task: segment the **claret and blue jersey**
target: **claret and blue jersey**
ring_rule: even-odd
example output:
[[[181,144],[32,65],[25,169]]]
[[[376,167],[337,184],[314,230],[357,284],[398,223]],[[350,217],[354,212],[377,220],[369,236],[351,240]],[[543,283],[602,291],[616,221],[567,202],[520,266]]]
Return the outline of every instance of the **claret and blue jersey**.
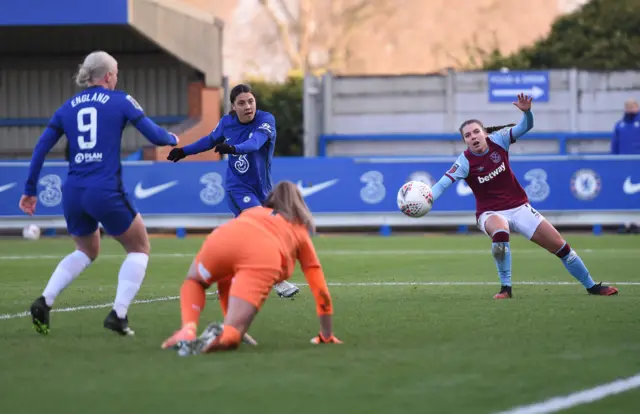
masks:
[[[183,148],[185,155],[191,155],[212,149],[216,144],[224,143],[235,146],[235,154],[229,154],[225,184],[229,206],[236,216],[244,209],[262,204],[266,199],[272,188],[271,168],[276,138],[276,130],[275,119],[271,113],[258,110],[253,120],[248,123],[241,123],[237,116],[230,114],[223,116],[217,126],[210,134]]]
[[[485,211],[496,211],[510,209],[527,203],[528,199],[524,190],[520,185],[512,172],[509,162],[509,147],[533,127],[533,115],[531,111],[526,111],[521,120],[514,128],[505,128],[489,135],[487,140],[488,150],[478,154],[466,149],[458,158],[451,168],[432,188],[434,201],[453,183],[458,180],[465,180],[472,190],[476,200],[476,216]]]

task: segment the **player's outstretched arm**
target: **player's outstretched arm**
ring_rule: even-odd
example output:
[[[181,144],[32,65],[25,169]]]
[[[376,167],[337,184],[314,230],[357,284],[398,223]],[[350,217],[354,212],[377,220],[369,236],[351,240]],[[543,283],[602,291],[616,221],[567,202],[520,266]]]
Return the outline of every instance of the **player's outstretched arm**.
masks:
[[[534,119],[533,114],[531,110],[532,102],[532,98],[524,95],[525,94],[519,94],[517,101],[513,103],[513,104],[524,113],[519,123],[511,129],[510,136],[512,143],[532,129],[534,125]]]
[[[154,123],[154,122],[146,116],[134,123],[135,128],[139,131],[152,143],[157,146],[176,146],[179,141],[177,136]]]
[[[168,155],[166,160],[177,162],[182,159],[188,156],[207,151],[213,148],[217,143],[222,141],[222,139],[214,140],[211,134],[201,138],[197,141],[181,148],[173,148]]]
[[[215,129],[212,133],[199,139],[199,140],[191,144],[185,146],[183,149],[186,155],[192,155],[207,151],[212,149],[216,144],[220,143],[223,139],[222,137],[216,138]]]
[[[37,188],[37,184],[43,164],[47,155],[56,144],[64,132],[57,112],[52,118],[47,127],[40,137],[34,149],[30,164],[28,176],[25,186],[23,195],[19,203],[20,210],[32,216],[35,212]]]
[[[311,343],[317,344],[324,343],[335,343],[339,344],[343,343],[333,333],[333,327],[332,320],[333,310],[332,301],[324,275],[322,267],[313,267],[303,268],[303,272],[314,297],[316,304],[316,312],[318,316],[320,325],[320,330],[319,334],[311,339]]]
[[[252,137],[246,141],[240,144],[236,145],[230,145],[223,143],[217,145],[215,149],[216,152],[222,154],[246,154],[257,151],[264,145],[269,138],[267,135],[261,132],[257,132],[253,134],[252,133]]]
[[[216,145],[224,141],[223,130],[223,125],[224,117],[209,135],[204,136],[197,141],[181,148],[175,148],[171,150],[167,158],[169,161],[177,162],[187,156],[196,154],[210,150]]]
[[[452,166],[432,188],[432,192],[434,203],[445,191],[445,190],[455,182],[461,179],[465,179],[468,175],[469,171],[469,163],[465,156],[461,154]]]
[[[310,237],[307,235],[304,241],[299,247],[298,256],[303,272],[316,303],[316,312],[318,316],[320,324],[320,331],[318,335],[311,339],[311,343],[317,344],[324,343],[342,343],[333,333],[332,319],[333,311],[332,301],[323,271]]]
[[[446,191],[448,187],[450,187],[453,182],[447,175],[443,175],[439,181],[433,185],[432,189],[432,193],[434,202]]]
[[[147,117],[139,103],[130,95],[125,95],[121,101],[117,101],[121,108],[124,115],[127,119],[138,131],[142,133],[145,138],[155,145],[160,146],[165,146],[167,145],[174,146],[178,144],[178,139],[176,135],[169,132],[155,123]]]
[[[229,145],[225,143],[222,143],[216,146],[215,151],[221,154],[246,154],[258,151],[266,142],[274,137],[275,133],[275,118],[271,115],[264,117],[264,120],[257,129],[253,132],[248,140],[238,145]]]

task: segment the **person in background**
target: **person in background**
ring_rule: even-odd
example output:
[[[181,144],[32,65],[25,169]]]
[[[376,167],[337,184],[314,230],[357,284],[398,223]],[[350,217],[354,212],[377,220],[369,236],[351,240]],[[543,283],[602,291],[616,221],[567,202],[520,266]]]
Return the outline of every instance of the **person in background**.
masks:
[[[624,103],[624,115],[615,125],[611,142],[611,154],[622,155],[627,155],[640,154],[640,106],[636,99],[630,98]],[[627,222],[623,224],[623,231],[627,233],[639,233],[639,223],[633,222]],[[630,192],[635,191],[631,188],[627,189],[627,187],[633,187],[632,177],[627,177],[622,190],[627,194],[632,195]]]
[[[611,153],[620,155],[627,154],[640,154],[640,106],[637,100],[633,99],[628,99],[624,105],[624,115],[615,125],[611,142]]]

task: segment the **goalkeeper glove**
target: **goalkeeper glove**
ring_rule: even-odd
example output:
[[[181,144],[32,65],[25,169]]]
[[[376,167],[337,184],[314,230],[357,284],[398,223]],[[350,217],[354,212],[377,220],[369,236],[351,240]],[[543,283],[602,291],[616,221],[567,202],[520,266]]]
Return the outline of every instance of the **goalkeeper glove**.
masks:
[[[172,161],[175,163],[182,159],[186,157],[186,155],[184,152],[183,148],[172,148],[170,152],[167,157],[167,160]]]
[[[341,344],[344,343],[332,334],[329,338],[325,338],[322,334],[323,333],[319,333],[318,335],[312,338],[310,342],[313,344],[323,344],[328,343]]]
[[[235,154],[236,150],[234,146],[224,143],[220,143],[222,144],[218,144],[215,148],[215,152],[219,153],[220,154]]]

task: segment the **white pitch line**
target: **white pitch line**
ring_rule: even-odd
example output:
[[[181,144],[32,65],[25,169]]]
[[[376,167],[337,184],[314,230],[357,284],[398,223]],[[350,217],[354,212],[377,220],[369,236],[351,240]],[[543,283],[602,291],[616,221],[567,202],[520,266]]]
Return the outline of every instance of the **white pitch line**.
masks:
[[[516,407],[508,410],[496,414],[545,414],[552,413],[601,400],[607,397],[621,393],[640,387],[640,373],[629,378],[621,379],[605,384],[563,396],[554,397],[545,401],[530,405]]]
[[[427,249],[422,250],[321,250],[317,251],[319,255],[348,256],[393,255],[437,255],[460,254],[466,255],[471,254],[490,254],[490,249],[485,250],[481,249],[443,249],[439,250]],[[61,260],[66,253],[62,253],[59,255],[0,255],[0,260],[43,260],[52,259]],[[606,254],[627,253],[637,255],[638,249],[580,249],[577,253],[608,253]],[[168,258],[172,258],[195,257],[197,251],[192,253],[158,253],[151,256],[153,260]],[[521,254],[533,254],[550,255],[542,249],[520,249],[514,251],[514,255]],[[112,259],[124,259],[125,254],[100,254],[97,258]]]
[[[340,287],[377,287],[400,286],[497,286],[497,282],[470,281],[466,282],[448,281],[435,281],[431,282],[332,282],[328,283],[329,286]],[[88,310],[112,307],[112,302],[107,304],[87,305],[57,309],[53,309],[52,312],[73,312],[83,310]],[[560,281],[556,282],[550,281],[519,281],[516,285],[553,285],[557,286],[580,285],[576,282],[564,282]],[[179,299],[179,295],[162,297],[134,301],[133,304],[140,304],[160,302],[175,300]],[[30,312],[21,312],[12,314],[0,314],[0,320],[6,320],[20,318],[29,316]],[[639,286],[640,282],[606,282],[615,285]],[[305,283],[297,283],[298,286],[309,286]],[[207,295],[214,295],[215,293],[208,292]]]
[[[54,309],[50,312],[74,312],[84,310],[89,310],[107,308],[112,307],[114,303],[105,303],[107,304],[86,305],[74,307],[70,307],[57,309]],[[162,297],[140,300],[135,300],[132,304],[142,304],[175,300],[179,299],[179,296],[165,296],[167,297]],[[12,314],[0,314],[0,320],[4,320],[20,318],[30,316],[30,312],[23,312]],[[207,295],[212,295],[215,293],[207,293]]]
[[[380,286],[384,287],[385,286],[483,286],[498,285],[498,282],[476,281],[435,281],[431,282],[425,281],[427,282],[332,282],[327,284],[330,286],[355,287],[360,286],[365,287]],[[581,285],[577,282],[551,281],[517,281],[514,285],[552,285],[556,286],[575,285]],[[640,285],[640,282],[605,282],[614,285]],[[307,285],[305,284],[297,284],[300,285]]]

